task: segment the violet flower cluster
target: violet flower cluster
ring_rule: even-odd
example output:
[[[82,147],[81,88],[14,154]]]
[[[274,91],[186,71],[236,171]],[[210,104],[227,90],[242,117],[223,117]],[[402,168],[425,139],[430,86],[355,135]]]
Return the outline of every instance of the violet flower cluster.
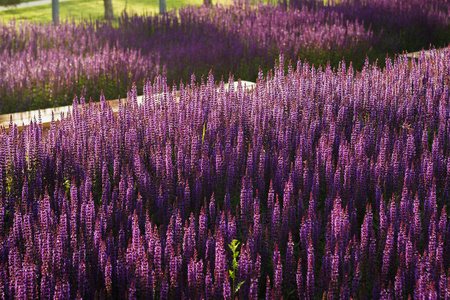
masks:
[[[431,43],[435,47],[448,45],[450,37],[450,12],[448,0],[410,0],[406,1],[400,0],[329,0],[325,1],[307,0],[291,0],[289,4],[290,9],[308,7],[316,11],[332,11],[342,13],[345,19],[352,21],[358,20],[371,28],[375,31],[377,35],[380,34],[380,43],[376,46],[383,52],[399,53],[406,50],[410,51],[418,51],[424,48],[428,48]],[[288,5],[286,0],[279,1],[286,9]]]
[[[257,77],[260,69],[267,70],[272,68],[281,51],[287,60],[306,60],[310,63],[326,65],[328,61],[337,66],[344,56],[355,58],[359,56],[364,61],[366,54],[377,41],[370,29],[366,29],[360,21],[345,21],[342,13],[321,11],[314,11],[306,7],[301,9],[285,10],[280,6],[261,3],[252,5],[236,2],[229,6],[201,7],[184,7],[165,15],[141,17],[123,15],[119,20],[120,25],[118,29],[113,28],[106,24],[100,30],[105,32],[104,36],[116,36],[120,43],[129,45],[146,53],[156,51],[161,59],[161,63],[166,66],[168,82],[179,82],[180,73],[188,83],[191,74],[207,74],[211,69],[215,78],[228,77],[230,73],[241,78],[254,81]]]
[[[450,224],[448,219],[450,192],[450,114],[450,52],[444,51],[442,55],[435,52],[411,62],[404,56],[387,62],[384,69],[368,64],[358,73],[343,63],[337,70],[316,68],[301,62],[285,71],[282,56],[278,66],[264,78],[261,72],[253,91],[231,85],[228,91],[222,81],[217,90],[213,76],[181,85],[178,96],[163,76],[144,85],[144,103],[138,105],[136,88],[130,94],[115,116],[103,96],[99,104],[75,99],[72,112],[44,132],[39,120],[19,131],[15,124],[0,130],[0,298],[7,299],[230,299],[233,293],[229,272],[233,258],[228,246],[236,238],[241,244],[235,282],[244,282],[236,295],[240,299],[313,299],[325,297],[332,299],[450,299]]]
[[[109,40],[95,32],[93,24],[85,24],[77,25],[67,22],[58,26],[47,24],[29,23],[25,22],[12,22],[0,25],[0,114],[42,108],[61,106],[71,103],[75,94],[88,94],[98,100],[102,90],[109,99],[117,99],[120,94],[124,97],[128,88],[135,82],[141,86],[146,78],[153,78],[158,72],[158,59],[149,54],[144,56],[136,49],[130,49]]]

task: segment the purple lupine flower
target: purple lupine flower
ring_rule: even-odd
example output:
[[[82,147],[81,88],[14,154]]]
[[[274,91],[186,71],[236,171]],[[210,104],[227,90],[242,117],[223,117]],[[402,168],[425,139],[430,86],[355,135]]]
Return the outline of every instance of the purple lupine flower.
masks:
[[[360,262],[357,262],[355,270],[355,274],[353,278],[352,287],[352,296],[355,297],[356,297],[357,294],[359,289],[360,277]]]
[[[5,219],[5,209],[6,205],[5,204],[3,198],[0,193],[0,234],[3,235]],[[2,174],[1,176],[2,171],[0,167],[0,190],[2,190]]]
[[[282,236],[288,235],[287,234],[287,228],[291,227],[296,214],[295,211],[295,207],[293,204],[294,189],[292,180],[292,176],[289,176],[289,178],[288,182],[286,182],[284,189],[283,199],[282,220]]]
[[[336,250],[335,253],[332,257],[331,275],[330,288],[330,293],[332,298],[337,297],[338,290],[339,270],[340,264],[339,259],[339,255]],[[336,248],[338,247],[337,245]]]
[[[295,271],[294,250],[294,243],[292,239],[292,235],[289,231],[288,244],[287,242],[286,255],[284,267],[285,271],[284,272],[284,283],[283,287],[289,289],[290,289],[294,288],[295,284]]]
[[[413,223],[412,227],[413,231],[413,242],[415,243],[419,243],[420,241],[422,228],[421,223],[420,209],[418,196],[416,192],[416,194],[413,206]]]
[[[228,300],[230,300],[232,297],[231,287],[230,284],[229,279],[227,274],[223,283],[223,299]]]
[[[443,235],[445,235],[446,230],[447,226],[447,221],[448,217],[446,211],[446,207],[444,206],[441,211],[441,215],[439,221],[438,227],[438,231]]]
[[[250,285],[249,299],[252,300],[257,300],[258,298],[258,283],[256,279],[252,279]]]
[[[218,231],[218,236],[216,237],[215,254],[215,261],[214,276],[215,292],[217,297],[221,296],[223,292],[224,283],[227,272],[226,255],[225,251],[223,238]]]
[[[270,220],[267,221],[270,222],[271,222],[271,219],[270,219],[273,213],[274,207],[274,203],[275,195],[273,187],[273,182],[271,179],[268,195],[267,206],[268,210],[267,215]]]
[[[264,195],[266,191],[266,176],[267,170],[266,172],[267,164],[267,156],[269,156],[265,153],[264,148],[260,152],[258,170],[258,181],[257,187],[261,194],[262,195]],[[262,146],[260,147],[263,148]]]
[[[248,219],[250,215],[251,211],[250,210],[251,203],[253,199],[252,194],[252,186],[251,179],[250,179],[246,176],[244,176],[242,180],[242,187],[240,199],[240,221],[244,228],[248,228]]]
[[[213,280],[211,275],[210,266],[210,262],[208,261],[206,269],[205,284],[205,298],[207,299],[211,299],[214,297],[215,289],[213,284]]]
[[[162,263],[162,249],[161,242],[157,233],[156,231],[154,238],[153,245],[154,243],[154,257],[153,264],[156,275],[161,282],[163,274]]]
[[[362,259],[364,260],[368,259],[369,243],[370,239],[372,236],[372,228],[373,218],[372,209],[370,204],[368,204],[366,208],[366,212],[361,229],[361,243],[360,247],[362,255]]]
[[[436,258],[437,238],[436,233],[436,224],[437,223],[433,222],[430,225],[430,236],[428,240],[427,251],[428,249],[428,257],[427,262],[429,271],[431,278],[434,278],[435,270],[438,266],[435,264],[437,263]]]
[[[196,278],[196,263],[193,258],[191,258],[187,268],[187,278],[188,288],[187,292],[191,297],[195,297],[196,291],[196,283],[197,285]]]
[[[274,283],[273,290],[274,298],[277,299],[281,299],[282,295],[282,285],[283,271],[283,267],[281,261],[281,257],[279,253],[277,255],[277,261],[274,261]]]
[[[297,287],[297,291],[299,299],[301,299],[305,298],[305,292],[303,274],[301,260],[301,258],[299,258],[297,268],[296,279]]]
[[[53,291],[54,288],[53,283],[53,275],[46,270],[48,270],[48,266],[44,266],[42,272],[41,282],[40,287],[40,295],[41,299],[52,299]],[[82,278],[81,275],[80,278]]]
[[[271,229],[272,237],[274,240],[275,244],[279,242],[280,230],[280,207],[278,199],[278,196],[276,196],[276,200],[275,202],[273,211],[271,219]]]
[[[269,276],[267,276],[266,285],[266,291],[265,298],[266,300],[270,300],[274,299],[273,290],[272,292]]]
[[[404,281],[404,276],[402,271],[401,268],[398,268],[397,270],[397,274],[395,277],[394,290],[395,298],[398,299],[402,299],[403,297]]]
[[[196,272],[195,270],[196,276],[195,280],[196,284],[196,294],[201,296],[202,295],[203,295],[205,288],[205,281],[204,266],[203,261],[201,258],[196,264]]]
[[[415,159],[416,154],[416,150],[414,138],[414,135],[410,132],[408,135],[408,137],[406,147],[406,156],[405,154],[406,161],[405,163],[407,164],[411,162]]]
[[[257,199],[256,197],[254,200],[253,206],[254,210],[253,217],[253,228],[252,243],[253,243],[255,247],[254,249],[258,251],[260,250],[263,230],[263,225],[261,222],[260,206],[258,197]],[[255,251],[252,252],[256,253]]]
[[[386,284],[389,279],[389,274],[392,267],[391,263],[393,258],[394,244],[394,231],[392,223],[389,227],[386,239],[386,242],[383,253],[382,270],[381,276]]]
[[[202,206],[199,217],[198,218],[199,225],[198,226],[198,242],[197,240],[198,249],[197,249],[199,253],[204,253],[206,245],[207,235],[207,227],[208,229],[207,221],[207,217],[204,211],[204,207]]]
[[[442,299],[447,299],[450,297],[449,286],[449,282],[447,278],[449,278],[443,273],[441,273],[439,280],[439,294],[438,296]]]
[[[400,229],[397,236],[397,254],[399,257],[404,259],[403,253],[404,254],[406,248],[407,234],[407,225],[402,222],[400,225]]]
[[[392,291],[391,282],[389,282],[389,286],[382,289],[380,295],[380,299],[383,300],[393,300],[394,298]]]
[[[386,215],[385,204],[383,197],[382,195],[380,202],[379,213],[379,217],[380,223],[379,230],[381,235],[384,236],[386,235],[388,228],[388,219]]]
[[[241,293],[246,294],[248,293],[248,289],[251,278],[252,272],[252,264],[251,253],[252,253],[250,249],[249,243],[245,244],[241,244],[241,250],[239,254],[240,257],[238,266],[237,270],[236,281],[239,282],[244,282],[240,289]]]
[[[307,266],[306,287],[306,297],[309,299],[313,299],[315,295],[315,288],[314,281],[315,283],[314,272],[314,264],[315,266],[314,259],[314,249],[313,244],[311,238],[309,241],[309,245],[307,251]]]
[[[238,229],[236,223],[236,216],[231,217],[231,213],[229,211],[229,214],[227,218],[228,220],[228,236],[230,240],[233,240],[237,238],[237,231]]]
[[[168,250],[165,257],[167,261],[168,269],[169,284],[172,289],[172,287],[174,288],[178,287],[179,268],[178,261],[178,257],[175,253],[175,251],[171,245],[168,245]]]
[[[28,251],[25,255],[25,257],[23,265],[23,284],[25,285],[26,289],[26,298],[32,299],[37,297],[37,291],[38,293],[37,286],[37,268],[30,255]]]
[[[224,199],[224,206],[223,208],[224,212],[229,213],[227,212],[231,211],[231,209],[230,196],[228,188],[227,188]]]
[[[182,242],[183,256],[184,263],[186,266],[188,260],[195,255],[196,244],[195,223],[195,219],[192,213],[191,215],[189,225],[189,227],[186,221],[186,223],[184,232],[183,243]]]
[[[215,224],[216,214],[216,206],[215,202],[214,193],[213,193],[210,200],[209,205],[209,216],[211,224]]]
[[[105,280],[106,294],[107,297],[112,297],[113,287],[113,272],[112,268],[111,257],[108,257],[107,260],[105,268],[105,273],[104,271],[105,276]]]
[[[166,269],[163,276],[162,277],[160,292],[160,299],[167,299],[168,297],[169,287],[168,270]]]
[[[70,297],[70,285],[67,279],[68,278],[64,278],[66,279],[58,280],[56,285],[55,287],[55,291],[53,297],[53,299],[69,299]]]
[[[251,286],[253,283],[257,287],[259,283],[259,279],[261,275],[261,256],[257,253],[252,272]],[[250,289],[251,291],[251,287],[250,286]]]
[[[389,215],[389,220],[391,224],[392,225],[394,226],[394,230],[396,230],[397,231],[399,227],[399,223],[398,212],[397,206],[394,200],[391,198],[389,201],[389,205],[388,209]]]

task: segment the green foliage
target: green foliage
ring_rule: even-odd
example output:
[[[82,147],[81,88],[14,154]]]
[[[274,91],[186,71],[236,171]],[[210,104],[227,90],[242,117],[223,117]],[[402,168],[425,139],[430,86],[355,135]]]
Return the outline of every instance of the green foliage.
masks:
[[[66,180],[65,180],[63,184],[64,186],[65,191],[68,193],[70,193],[70,180],[68,179]]]
[[[203,124],[202,140],[202,145],[203,147],[206,131],[206,123]]]
[[[245,281],[240,282],[236,284],[236,272],[238,265],[238,263],[239,251],[237,250],[240,244],[235,238],[228,247],[231,249],[233,255],[232,268],[233,269],[229,270],[229,274],[232,280],[232,299],[234,299],[237,293],[242,285]]]

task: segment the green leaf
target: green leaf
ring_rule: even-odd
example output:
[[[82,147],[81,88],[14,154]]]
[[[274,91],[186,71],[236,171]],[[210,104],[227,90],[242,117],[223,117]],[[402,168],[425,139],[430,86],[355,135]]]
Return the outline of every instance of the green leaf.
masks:
[[[63,184],[66,190],[70,190],[70,180],[66,179],[68,180],[65,180]]]
[[[241,281],[243,282],[238,283],[234,292],[237,293],[242,285],[245,281]]]
[[[202,141],[202,146],[204,142],[204,139],[206,131],[206,123],[204,123],[203,126]]]

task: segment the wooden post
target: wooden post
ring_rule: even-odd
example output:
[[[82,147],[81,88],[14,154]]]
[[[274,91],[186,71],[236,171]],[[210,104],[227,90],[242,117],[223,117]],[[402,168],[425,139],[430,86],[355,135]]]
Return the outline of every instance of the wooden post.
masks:
[[[108,20],[113,20],[114,18],[113,7],[112,0],[104,0],[105,14],[105,19]]]
[[[59,23],[59,1],[57,0],[52,0],[52,18],[54,25],[58,25]]]
[[[159,0],[159,10],[160,14],[162,14],[166,12],[166,0]]]

